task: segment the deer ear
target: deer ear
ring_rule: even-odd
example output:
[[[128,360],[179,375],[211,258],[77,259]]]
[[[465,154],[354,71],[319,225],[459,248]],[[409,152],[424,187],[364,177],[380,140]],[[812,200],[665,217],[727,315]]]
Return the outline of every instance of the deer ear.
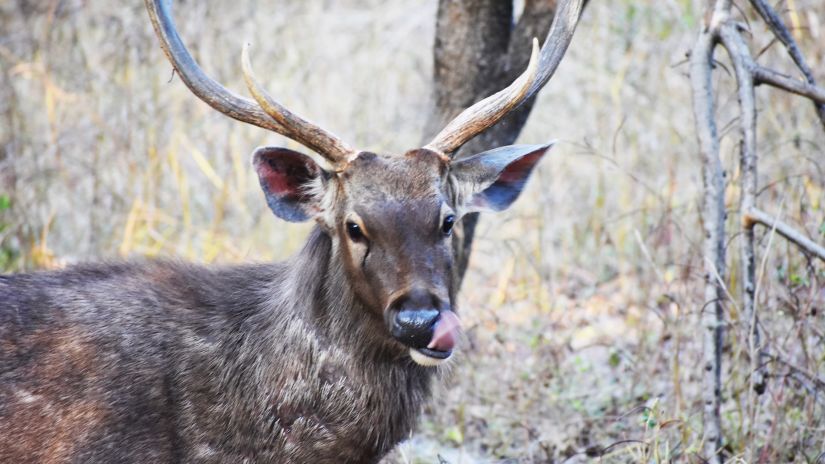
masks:
[[[458,189],[458,199],[465,212],[484,211],[501,211],[509,207],[519,196],[533,169],[554,142],[543,145],[512,145],[498,148],[455,161],[451,164],[450,172]]]
[[[319,209],[320,200],[315,186],[323,184],[328,175],[316,162],[306,155],[288,149],[276,147],[259,147],[253,154],[253,165],[257,173],[269,207],[278,217],[291,222],[301,222],[310,219]]]

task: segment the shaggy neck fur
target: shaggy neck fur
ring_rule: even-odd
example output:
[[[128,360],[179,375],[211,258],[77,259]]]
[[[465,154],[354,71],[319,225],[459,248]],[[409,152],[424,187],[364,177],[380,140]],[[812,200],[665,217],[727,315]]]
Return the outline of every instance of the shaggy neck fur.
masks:
[[[282,462],[375,462],[410,433],[423,403],[427,399],[433,370],[415,365],[403,347],[390,339],[382,319],[362,306],[354,296],[329,236],[316,227],[302,251],[282,267],[277,268],[270,287],[261,292],[259,310],[239,315],[224,342],[223,352],[237,353],[237,358],[211,367],[221,372],[221,384],[214,387],[229,393],[220,422],[233,425],[218,432],[218,439],[225,441],[230,433],[234,442],[219,447],[240,450],[239,458],[247,457],[243,451],[249,447],[249,456],[267,456]],[[255,425],[244,432],[243,423],[249,423],[249,417]],[[261,447],[269,448],[261,455]]]

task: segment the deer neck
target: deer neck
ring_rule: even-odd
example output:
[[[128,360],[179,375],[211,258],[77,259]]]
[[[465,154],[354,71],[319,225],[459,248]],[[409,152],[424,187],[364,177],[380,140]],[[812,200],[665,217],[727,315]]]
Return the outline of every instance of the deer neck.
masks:
[[[282,277],[271,292],[267,323],[253,325],[259,328],[257,336],[244,338],[249,344],[253,339],[269,355],[249,357],[250,369],[239,369],[266,381],[260,383],[238,381],[237,397],[257,398],[250,406],[258,413],[263,409],[268,436],[277,442],[332,440],[329,452],[336,455],[344,450],[361,450],[364,454],[349,456],[343,461],[370,462],[409,435],[422,406],[429,395],[433,370],[416,365],[403,350],[387,337],[384,322],[366,309],[358,300],[348,282],[329,236],[317,228],[311,234],[305,247],[282,268]],[[285,340],[295,352],[285,356],[283,348]],[[362,446],[365,440],[371,443],[371,448]],[[323,429],[329,436],[317,435]],[[268,338],[272,343],[259,343]]]

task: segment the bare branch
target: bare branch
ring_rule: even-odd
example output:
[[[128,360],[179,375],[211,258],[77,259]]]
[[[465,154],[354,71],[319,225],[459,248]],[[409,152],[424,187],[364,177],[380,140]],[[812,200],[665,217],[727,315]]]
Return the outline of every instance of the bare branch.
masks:
[[[809,98],[819,104],[825,104],[825,90],[821,87],[797,80],[767,68],[759,66],[753,67],[754,80],[756,84],[766,84]]]
[[[743,219],[745,227],[752,228],[756,223],[772,229],[796,245],[804,251],[813,255],[825,262],[825,247],[816,243],[789,225],[754,207],[743,213]]]
[[[704,190],[702,208],[704,235],[703,253],[704,259],[705,293],[701,317],[703,329],[703,426],[704,457],[709,463],[720,464],[721,432],[720,405],[721,401],[721,353],[723,320],[722,316],[724,292],[714,276],[725,276],[724,243],[724,198],[725,182],[719,154],[719,141],[713,101],[712,73],[713,51],[717,42],[717,30],[710,25],[718,24],[719,16],[715,11],[708,26],[700,32],[690,56],[690,72],[694,117],[702,162]],[[717,2],[716,9],[720,8],[723,2]]]
[[[690,74],[694,115],[703,171],[703,190],[702,213],[704,232],[703,255],[705,286],[704,305],[701,312],[703,332],[703,458],[712,463],[721,463],[720,447],[722,434],[720,414],[721,392],[721,348],[723,337],[723,305],[727,296],[723,285],[725,273],[725,178],[720,159],[720,144],[715,115],[712,80],[714,48],[721,43],[731,58],[737,80],[740,110],[742,190],[741,205],[743,222],[742,269],[744,275],[743,308],[748,321],[749,353],[752,365],[751,390],[761,393],[764,388],[764,367],[760,362],[763,357],[756,309],[755,258],[753,224],[767,218],[755,207],[757,187],[756,167],[757,163],[755,85],[762,82],[769,83],[778,82],[814,100],[820,117],[825,125],[825,111],[818,101],[813,77],[786,28],[763,0],[751,0],[779,39],[783,41],[805,76],[809,86],[791,85],[771,74],[761,72],[740,34],[740,27],[731,18],[732,0],[716,0],[705,4],[704,23],[690,55]],[[812,253],[820,247],[783,224],[772,221],[771,225],[784,236]]]
[[[757,187],[757,116],[753,75],[754,63],[748,47],[742,38],[735,24],[728,22],[720,28],[720,39],[732,62],[736,76],[739,105],[741,113],[740,122],[741,139],[740,150],[741,190],[740,207],[743,212],[755,207]],[[743,227],[743,238],[741,242],[743,286],[743,312],[748,322],[748,343],[751,366],[751,390],[760,394],[765,391],[765,370],[760,361],[761,355],[760,337],[755,298],[755,240],[753,228]]]
[[[780,42],[782,42],[791,57],[808,83],[812,85],[817,85],[812,71],[805,60],[795,40],[775,10],[764,0],[750,0],[751,3],[769,27]],[[825,128],[825,103],[814,101],[815,107],[820,120]]]

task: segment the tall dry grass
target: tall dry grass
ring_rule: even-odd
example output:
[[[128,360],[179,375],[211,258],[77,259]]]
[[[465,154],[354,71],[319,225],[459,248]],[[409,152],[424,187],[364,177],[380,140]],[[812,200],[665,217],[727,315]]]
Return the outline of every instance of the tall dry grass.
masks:
[[[484,217],[460,303],[469,340],[413,436],[387,462],[575,462],[696,462],[701,443],[699,311],[702,306],[699,203],[701,184],[685,59],[698,30],[702,1],[591,2],[565,61],[543,93],[520,140],[527,143],[561,138],[513,210]],[[19,0],[0,3],[0,267],[8,272],[60,266],[79,261],[169,255],[203,262],[282,259],[297,250],[308,226],[288,225],[271,217],[247,162],[250,152],[260,144],[296,145],[280,137],[224,118],[189,94],[162,55],[140,2]],[[361,147],[392,153],[418,145],[430,102],[431,51],[436,1],[356,0],[313,2],[188,0],[174,5],[180,32],[208,73],[243,94],[239,52],[244,41],[251,41],[254,60],[269,89],[287,105]],[[758,397],[748,390],[746,330],[735,303],[728,304],[723,415],[729,462],[739,462],[747,449],[755,450],[759,462],[821,462],[825,445],[825,270],[767,231],[759,231],[759,309],[770,344],[785,362],[772,364],[768,393]],[[808,102],[765,88],[758,89],[761,205],[817,239],[825,242],[825,134]],[[721,58],[716,73],[723,159],[730,183],[728,231],[738,228],[736,101],[728,64]],[[821,81],[825,82],[825,7],[820,0],[786,0],[784,14]],[[759,61],[790,73],[794,69],[759,21],[751,20],[753,51],[763,51]],[[739,295],[737,235],[730,233],[728,292]]]

